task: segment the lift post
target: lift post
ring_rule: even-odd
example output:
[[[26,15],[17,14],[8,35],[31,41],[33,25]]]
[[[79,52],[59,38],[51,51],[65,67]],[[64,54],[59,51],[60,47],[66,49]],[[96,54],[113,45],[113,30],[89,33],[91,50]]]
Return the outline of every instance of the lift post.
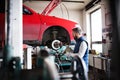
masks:
[[[22,57],[23,53],[23,49],[22,46],[23,42],[22,39],[23,41],[22,36],[23,35],[22,28],[22,0],[5,0],[5,24],[6,22],[5,27],[5,41],[4,54],[4,58],[3,62],[4,61],[3,63],[6,65],[8,64],[13,57],[19,57],[20,59],[20,63],[24,62],[23,61],[23,55]]]

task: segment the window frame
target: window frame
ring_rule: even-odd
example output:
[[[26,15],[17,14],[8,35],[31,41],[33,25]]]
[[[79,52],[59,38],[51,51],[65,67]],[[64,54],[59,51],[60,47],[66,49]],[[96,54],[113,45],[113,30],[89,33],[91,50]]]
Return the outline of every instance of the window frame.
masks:
[[[91,47],[91,49],[93,49],[93,44],[101,44],[102,45],[102,40],[101,41],[92,41],[92,37],[93,35],[92,35],[92,18],[91,15],[93,13],[100,9],[102,10],[101,7],[95,9],[89,13],[89,21],[90,21],[90,47]],[[101,16],[102,16],[102,13],[101,13]],[[103,49],[102,52],[103,52]],[[101,18],[102,19],[102,17]],[[104,48],[102,47],[102,48]],[[101,22],[102,22],[102,21]],[[102,30],[101,30],[102,31]],[[101,34],[102,35],[102,34]],[[102,37],[102,36],[101,36]]]

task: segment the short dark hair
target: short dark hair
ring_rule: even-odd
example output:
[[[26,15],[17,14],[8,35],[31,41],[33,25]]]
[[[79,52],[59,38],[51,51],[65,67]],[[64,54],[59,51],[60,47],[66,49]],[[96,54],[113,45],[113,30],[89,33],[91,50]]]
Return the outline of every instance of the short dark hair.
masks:
[[[74,28],[71,30],[77,33],[82,34],[82,29],[79,27],[75,27],[77,28]]]

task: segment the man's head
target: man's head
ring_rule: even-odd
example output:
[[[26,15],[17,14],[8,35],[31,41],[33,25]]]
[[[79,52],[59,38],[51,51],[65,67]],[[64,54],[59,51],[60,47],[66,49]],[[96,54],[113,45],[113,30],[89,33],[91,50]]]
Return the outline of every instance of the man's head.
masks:
[[[82,31],[80,27],[76,27],[72,29],[73,32],[72,33],[75,40],[82,36]]]

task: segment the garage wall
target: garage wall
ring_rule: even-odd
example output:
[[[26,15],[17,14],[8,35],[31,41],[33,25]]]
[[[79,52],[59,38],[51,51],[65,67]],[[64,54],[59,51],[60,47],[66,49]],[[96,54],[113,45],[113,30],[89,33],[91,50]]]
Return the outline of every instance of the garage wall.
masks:
[[[63,13],[63,15],[61,10],[60,12],[60,8],[56,8],[50,15],[59,17],[73,21],[77,22],[78,23],[82,26],[83,25],[82,22],[83,24],[82,12],[79,10],[72,10],[68,9],[68,14],[67,12],[64,8]],[[59,11],[59,15],[58,13]]]
[[[102,35],[103,39],[105,42],[103,42],[103,53],[106,55],[110,55],[111,53],[112,37],[112,25],[111,18],[111,14],[108,3],[108,0],[102,0],[101,5],[102,11],[103,25]]]
[[[99,7],[101,7],[102,13],[102,34],[103,44],[102,42],[103,48],[103,54],[105,55],[109,55],[111,52],[111,48],[112,38],[111,33],[112,29],[111,31],[112,27],[111,24],[111,20],[110,16],[111,18],[110,14],[111,15],[109,7],[107,0],[101,0],[101,2],[100,3],[96,5],[92,8],[87,11],[86,12],[84,8],[83,13],[83,26],[87,26],[85,27],[84,28],[85,32],[88,33],[87,36],[87,38],[90,45],[90,36],[89,32],[90,34],[89,29],[90,25],[86,25],[91,23],[89,23],[89,20],[87,20],[87,16],[88,16],[90,12]]]
[[[51,12],[50,16],[54,16],[66,19],[70,19],[69,20],[77,22],[79,24],[81,25],[79,26],[83,26],[83,20],[82,15],[82,11],[81,11],[77,9],[71,9],[69,8],[68,10],[67,6],[64,6],[65,4],[64,5],[62,4],[58,6]],[[23,3],[28,6],[37,12],[40,13],[43,11],[48,4],[50,2],[46,1],[27,1]]]

